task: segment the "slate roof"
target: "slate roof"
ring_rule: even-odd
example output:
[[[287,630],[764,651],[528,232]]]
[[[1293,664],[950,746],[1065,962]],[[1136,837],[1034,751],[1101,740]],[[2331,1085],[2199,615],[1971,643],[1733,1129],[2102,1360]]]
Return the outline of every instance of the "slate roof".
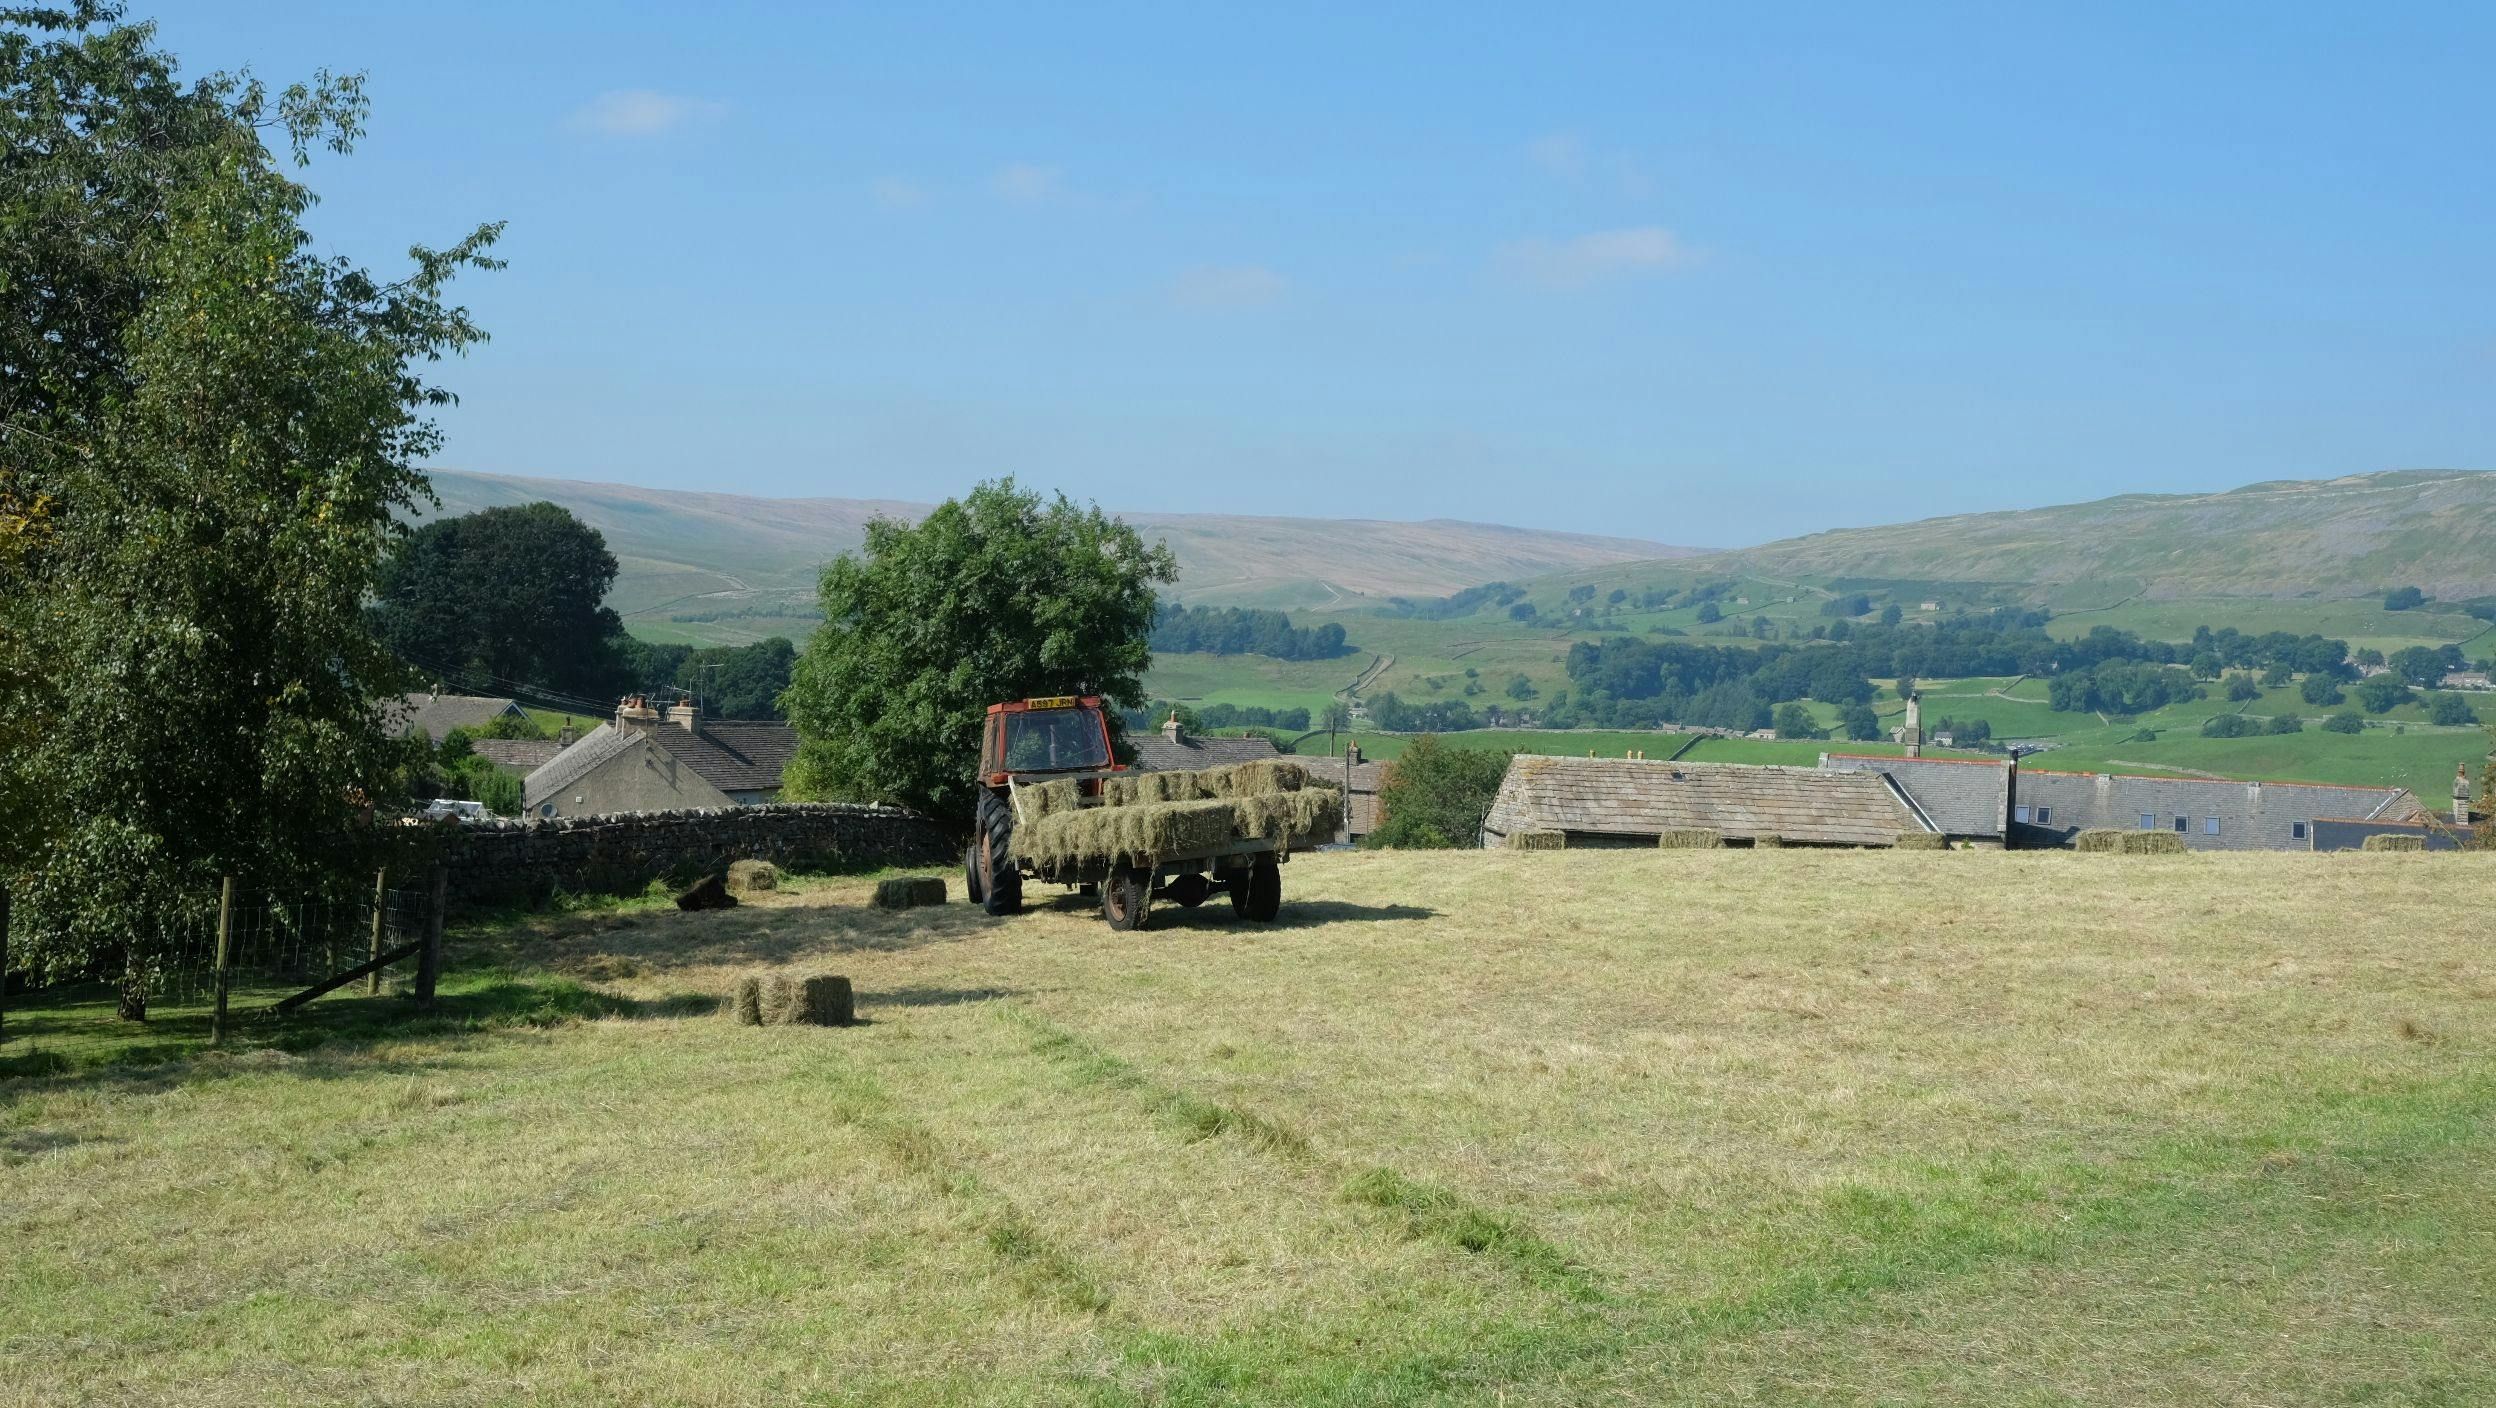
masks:
[[[2021,768],[2016,781],[2015,806],[2028,809],[2029,821],[2012,820],[2013,844],[2028,846],[2068,845],[2080,830],[2095,828],[2140,829],[2144,814],[2160,829],[2174,831],[2177,816],[2186,822],[2180,834],[2188,848],[2198,850],[2308,850],[2313,822],[2325,818],[2364,821],[2402,821],[2423,818],[2427,810],[2404,788],[2156,777],[2136,774],[2088,773]],[[2207,820],[2219,819],[2218,835],[2208,834]],[[2048,810],[2044,824],[2033,820],[2039,806]],[[2299,823],[2308,828],[2308,837],[2293,834]]]
[[[1282,755],[1269,739],[1262,736],[1234,737],[1182,736],[1175,743],[1162,732],[1130,734],[1127,740],[1135,752],[1134,768],[1145,771],[1190,770],[1277,758]]]
[[[795,727],[782,721],[703,721],[696,732],[670,722],[656,723],[641,729],[654,743],[722,792],[775,791],[781,787],[785,768],[797,749]]]
[[[500,767],[526,776],[552,760],[562,749],[562,745],[552,740],[496,739],[473,739],[470,751]]]
[[[1382,816],[1378,793],[1384,777],[1385,765],[1375,761],[1347,764],[1342,756],[1308,758],[1306,762],[1312,776],[1342,786],[1346,791],[1346,826],[1337,834],[1348,839],[1364,836],[1376,830]]]
[[[611,759],[637,749],[642,741],[639,730],[623,728],[611,723],[603,723],[524,778],[524,802],[527,809],[534,812],[542,802],[559,797],[576,782]]]
[[[2007,760],[1917,758],[1828,752],[1820,757],[1823,769],[1882,772],[1901,787],[1941,832],[1954,837],[2001,840],[2010,815],[2010,766]]]
[[[1493,841],[1515,830],[1546,829],[1627,838],[1649,837],[1669,828],[1708,828],[1732,839],[1772,835],[1794,843],[1869,846],[1891,846],[1899,833],[1936,830],[1886,775],[1874,772],[1773,765],[1720,764],[1521,755],[1513,759],[1485,825]]]
[[[438,743],[454,728],[476,729],[505,714],[518,711],[515,701],[509,698],[438,693],[410,693],[384,705],[384,727],[390,738],[409,738],[419,731]]]

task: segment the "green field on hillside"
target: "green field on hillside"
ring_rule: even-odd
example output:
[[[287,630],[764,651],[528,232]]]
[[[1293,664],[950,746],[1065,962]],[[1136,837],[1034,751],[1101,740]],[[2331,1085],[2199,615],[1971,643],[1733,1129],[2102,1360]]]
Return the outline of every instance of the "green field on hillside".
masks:
[[[2496,1400],[2496,962],[2451,904],[2496,880],[2490,857],[1652,851],[1316,855],[1287,867],[1282,922],[1250,929],[1214,905],[1118,935],[1081,901],[1002,921],[967,906],[876,912],[861,881],[818,882],[720,914],[656,911],[550,919],[501,936],[458,936],[444,1013],[400,1027],[396,998],[325,998],[291,1028],[251,1022],[228,1054],[159,1042],[147,1065],[0,1078],[0,1363],[8,1402],[1087,1405],[2041,1404],[2468,1404]],[[865,1024],[847,1029],[738,1027],[710,1013],[733,976],[777,968],[849,974]],[[14,1052],[102,1048],[93,1016],[35,999],[9,1012]]]

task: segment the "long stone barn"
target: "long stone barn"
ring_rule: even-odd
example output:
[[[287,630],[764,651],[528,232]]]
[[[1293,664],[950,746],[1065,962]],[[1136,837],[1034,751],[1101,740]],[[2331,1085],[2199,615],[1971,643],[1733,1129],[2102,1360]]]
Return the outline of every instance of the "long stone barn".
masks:
[[[1729,846],[1889,847],[1904,834],[1941,831],[1898,784],[1883,773],[1795,766],[1723,764],[1521,755],[1513,759],[1483,826],[1482,845],[1504,847],[1514,832],[1560,832],[1567,848],[1654,847],[1665,831],[1712,830]]]

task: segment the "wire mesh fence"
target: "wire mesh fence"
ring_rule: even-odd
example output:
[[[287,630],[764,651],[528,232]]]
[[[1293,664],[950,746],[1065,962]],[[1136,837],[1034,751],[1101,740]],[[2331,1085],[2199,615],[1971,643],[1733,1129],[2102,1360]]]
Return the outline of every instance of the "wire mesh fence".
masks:
[[[211,1006],[216,999],[221,961],[230,1006],[237,1012],[269,1006],[427,939],[434,926],[436,899],[431,887],[392,888],[380,883],[357,897],[210,891],[176,918],[159,942],[144,946],[155,955],[144,974],[148,1006],[173,1009]],[[352,992],[380,992],[393,987],[417,988],[420,964],[402,961],[351,983]]]

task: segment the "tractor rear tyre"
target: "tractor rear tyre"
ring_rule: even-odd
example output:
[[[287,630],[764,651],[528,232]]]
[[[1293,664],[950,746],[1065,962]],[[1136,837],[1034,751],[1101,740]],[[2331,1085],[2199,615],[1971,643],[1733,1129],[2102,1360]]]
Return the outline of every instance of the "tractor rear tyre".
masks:
[[[1278,915],[1281,891],[1279,865],[1271,855],[1259,855],[1247,872],[1235,877],[1230,883],[1234,911],[1239,918],[1253,922],[1270,922]]]
[[[1010,844],[1014,817],[1008,804],[993,792],[981,790],[976,809],[973,862],[979,872],[977,886],[986,914],[1002,917],[1019,913],[1022,899],[1022,878],[1011,857]]]
[[[1113,871],[1101,888],[1103,917],[1113,930],[1128,931],[1140,929],[1146,921],[1150,903],[1151,880],[1148,873],[1131,866],[1121,866]]]
[[[974,838],[965,848],[965,886],[967,898],[972,904],[984,903],[985,887],[983,883],[982,843],[980,838]]]

